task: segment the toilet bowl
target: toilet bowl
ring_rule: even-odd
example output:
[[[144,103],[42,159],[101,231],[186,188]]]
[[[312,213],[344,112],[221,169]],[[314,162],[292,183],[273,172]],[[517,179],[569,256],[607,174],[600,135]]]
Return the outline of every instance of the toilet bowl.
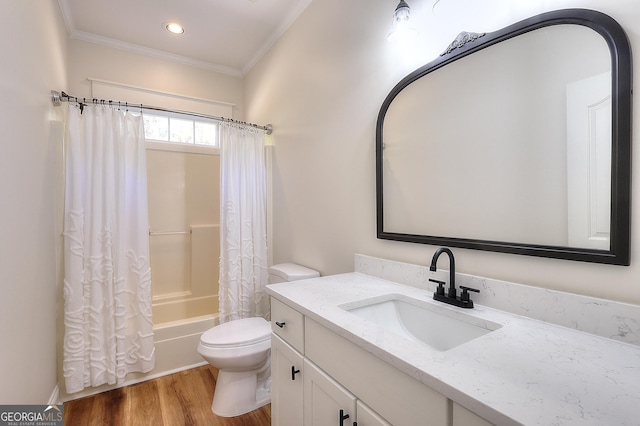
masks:
[[[236,320],[225,323],[212,328],[203,334],[197,349],[200,355],[210,364],[219,370],[212,406],[212,410],[217,416],[230,417],[240,415],[258,408],[270,402],[270,323],[262,318],[256,317]]]
[[[210,364],[219,370],[211,408],[214,414],[224,417],[238,416],[254,410],[270,402],[271,378],[270,362],[271,324],[260,316],[235,320],[216,326],[203,333],[197,348],[199,354]],[[287,263],[273,266],[269,270],[269,283],[283,282],[318,277],[318,272],[295,264]]]

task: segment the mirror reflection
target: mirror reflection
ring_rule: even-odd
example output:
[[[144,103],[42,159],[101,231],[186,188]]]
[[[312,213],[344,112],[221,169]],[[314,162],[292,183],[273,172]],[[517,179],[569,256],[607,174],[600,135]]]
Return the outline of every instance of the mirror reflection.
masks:
[[[609,49],[603,38],[591,29],[576,25],[559,25],[540,29],[490,47],[446,66],[411,84],[394,99],[386,115],[384,131],[384,194],[385,230],[392,232],[443,235],[465,238],[609,249],[611,120],[611,86]],[[591,153],[596,155],[590,170],[581,166]],[[595,197],[589,198],[589,190],[595,190]]]

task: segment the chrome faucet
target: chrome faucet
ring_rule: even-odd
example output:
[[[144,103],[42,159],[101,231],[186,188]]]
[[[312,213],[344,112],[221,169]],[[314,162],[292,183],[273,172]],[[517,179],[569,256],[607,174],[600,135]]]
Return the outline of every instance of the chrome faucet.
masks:
[[[473,308],[473,301],[470,299],[468,291],[480,292],[480,290],[464,286],[460,286],[462,293],[458,299],[455,283],[455,259],[451,250],[445,247],[438,248],[431,259],[430,271],[435,272],[437,269],[436,265],[439,257],[442,253],[446,253],[449,259],[449,273],[450,271],[449,287],[447,292],[445,295],[444,286],[445,282],[433,279],[429,279],[429,281],[439,284],[433,296],[434,300],[440,301],[445,303],[464,308]]]

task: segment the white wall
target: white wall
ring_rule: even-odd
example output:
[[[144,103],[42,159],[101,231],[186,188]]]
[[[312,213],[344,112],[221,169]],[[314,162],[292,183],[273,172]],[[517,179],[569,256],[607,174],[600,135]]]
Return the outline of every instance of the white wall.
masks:
[[[56,385],[56,313],[58,296],[56,251],[60,232],[56,227],[57,212],[56,187],[57,177],[55,164],[60,151],[60,127],[53,131],[51,121],[59,118],[60,109],[55,109],[50,100],[50,90],[66,87],[66,33],[56,0],[23,0],[1,2],[0,24],[5,34],[0,41],[0,53],[3,58],[0,74],[0,128],[2,132],[2,154],[0,158],[0,194],[2,201],[0,212],[0,334],[0,404],[44,404],[49,402]]]
[[[244,120],[244,95],[242,78],[219,73],[204,69],[87,42],[72,38],[69,43],[69,83],[68,94],[79,97],[91,97],[91,86],[88,77],[173,94],[218,101],[234,104],[233,111],[234,118]]]
[[[634,2],[626,0],[525,0],[516,2],[508,0],[442,0],[432,12],[432,1],[409,1],[416,14],[423,14],[420,39],[416,49],[401,49],[386,40],[394,5],[388,2],[363,0],[324,0],[312,2],[299,19],[245,78],[246,116],[252,122],[273,122],[274,165],[273,180],[274,208],[274,262],[293,261],[318,269],[325,275],[353,270],[353,253],[360,253],[419,264],[428,263],[436,247],[423,245],[377,240],[375,236],[375,166],[374,161],[375,121],[382,102],[392,87],[409,72],[434,58],[462,31],[492,31],[540,12],[568,7],[581,7],[599,10],[612,16],[625,28],[633,48],[640,50],[640,10]],[[631,267],[610,266],[459,249],[455,250],[457,271],[638,304],[640,299],[640,226],[632,229]],[[640,194],[633,198],[633,222],[640,220],[640,198]],[[633,172],[633,188],[640,188],[640,174]],[[633,163],[640,164],[640,150],[634,150]],[[634,108],[634,122],[640,123],[640,108]],[[634,142],[640,141],[640,133],[635,131]]]

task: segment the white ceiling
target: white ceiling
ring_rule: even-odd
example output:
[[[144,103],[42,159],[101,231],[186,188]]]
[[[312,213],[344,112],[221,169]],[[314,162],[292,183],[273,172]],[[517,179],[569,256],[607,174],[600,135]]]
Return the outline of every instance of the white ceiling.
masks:
[[[70,37],[176,61],[232,75],[245,75],[313,0],[107,0],[58,0]],[[174,35],[166,31],[163,24],[171,21],[179,22],[186,30],[183,35]]]

